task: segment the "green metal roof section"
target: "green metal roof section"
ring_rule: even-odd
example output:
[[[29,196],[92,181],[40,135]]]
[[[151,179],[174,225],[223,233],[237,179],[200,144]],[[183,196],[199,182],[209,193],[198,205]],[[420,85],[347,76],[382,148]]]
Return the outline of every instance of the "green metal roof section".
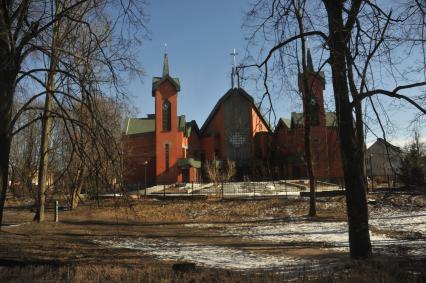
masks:
[[[178,160],[178,166],[181,167],[186,167],[201,168],[201,161],[194,160],[193,158],[181,158],[179,159]]]
[[[326,126],[329,127],[337,127],[337,117],[335,112],[326,112]]]
[[[169,63],[167,53],[164,55],[163,66],[163,70],[162,77],[153,77],[152,84],[152,95],[153,97],[155,91],[164,81],[168,80],[175,88],[178,93],[180,90],[180,82],[179,78],[174,78],[169,75]]]
[[[131,135],[148,133],[155,132],[155,119],[143,118],[126,118],[125,120],[124,131],[124,135]]]
[[[291,115],[290,126],[287,127],[291,129],[294,128],[299,128],[304,126],[304,120],[303,113],[297,112],[292,112]],[[336,114],[335,112],[325,112],[326,127],[337,127],[337,123]],[[282,118],[279,120],[287,120],[288,122],[288,119],[284,119]]]
[[[293,112],[291,114],[291,128],[303,127],[304,125],[303,113]]]

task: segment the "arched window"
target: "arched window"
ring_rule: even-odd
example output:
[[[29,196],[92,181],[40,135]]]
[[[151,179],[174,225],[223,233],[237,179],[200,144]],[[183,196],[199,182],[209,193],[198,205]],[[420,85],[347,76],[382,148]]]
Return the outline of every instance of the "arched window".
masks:
[[[319,126],[320,121],[319,120],[319,106],[317,100],[313,97],[312,96],[310,103],[310,114],[311,126]]]
[[[162,108],[162,130],[165,131],[170,131],[171,129],[171,105],[169,101],[167,100],[166,99],[163,103]]]

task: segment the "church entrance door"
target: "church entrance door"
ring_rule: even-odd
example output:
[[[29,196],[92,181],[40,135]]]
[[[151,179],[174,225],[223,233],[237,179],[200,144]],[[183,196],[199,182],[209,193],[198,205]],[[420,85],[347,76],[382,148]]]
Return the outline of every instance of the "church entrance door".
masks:
[[[184,168],[186,169],[182,169],[182,181],[185,183],[189,183],[189,168]]]

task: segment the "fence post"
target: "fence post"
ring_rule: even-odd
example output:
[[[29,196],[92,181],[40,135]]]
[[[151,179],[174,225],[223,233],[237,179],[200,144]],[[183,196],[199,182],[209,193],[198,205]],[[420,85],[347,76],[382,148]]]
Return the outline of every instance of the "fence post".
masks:
[[[55,217],[55,222],[58,222],[58,201],[55,201],[55,212],[54,219]]]
[[[164,183],[163,188],[163,200],[165,200],[166,189],[166,185]]]
[[[254,183],[252,183],[253,187],[253,200],[255,200],[256,186]]]
[[[220,200],[223,200],[224,190],[223,185],[223,181],[222,179],[221,185],[221,189]]]
[[[192,197],[192,201],[194,198],[194,183],[192,180],[192,192],[191,190]]]
[[[286,194],[285,195],[287,200],[288,198],[288,190],[287,183],[287,179],[284,180],[285,184],[284,182],[285,186],[285,192]]]

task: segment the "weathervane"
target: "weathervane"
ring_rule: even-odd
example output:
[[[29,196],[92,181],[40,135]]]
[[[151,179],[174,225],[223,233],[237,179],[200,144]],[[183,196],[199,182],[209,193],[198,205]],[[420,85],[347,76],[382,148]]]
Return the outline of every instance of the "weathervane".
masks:
[[[164,43],[164,51],[166,55],[167,52],[167,43]]]
[[[232,53],[229,54],[232,56],[233,56],[233,66],[231,76],[231,85],[233,89],[234,87],[234,76],[237,75],[237,79],[238,78],[236,66],[236,55],[238,55],[238,53],[237,53],[235,48],[234,48]],[[238,82],[238,87],[239,85],[239,80]]]

